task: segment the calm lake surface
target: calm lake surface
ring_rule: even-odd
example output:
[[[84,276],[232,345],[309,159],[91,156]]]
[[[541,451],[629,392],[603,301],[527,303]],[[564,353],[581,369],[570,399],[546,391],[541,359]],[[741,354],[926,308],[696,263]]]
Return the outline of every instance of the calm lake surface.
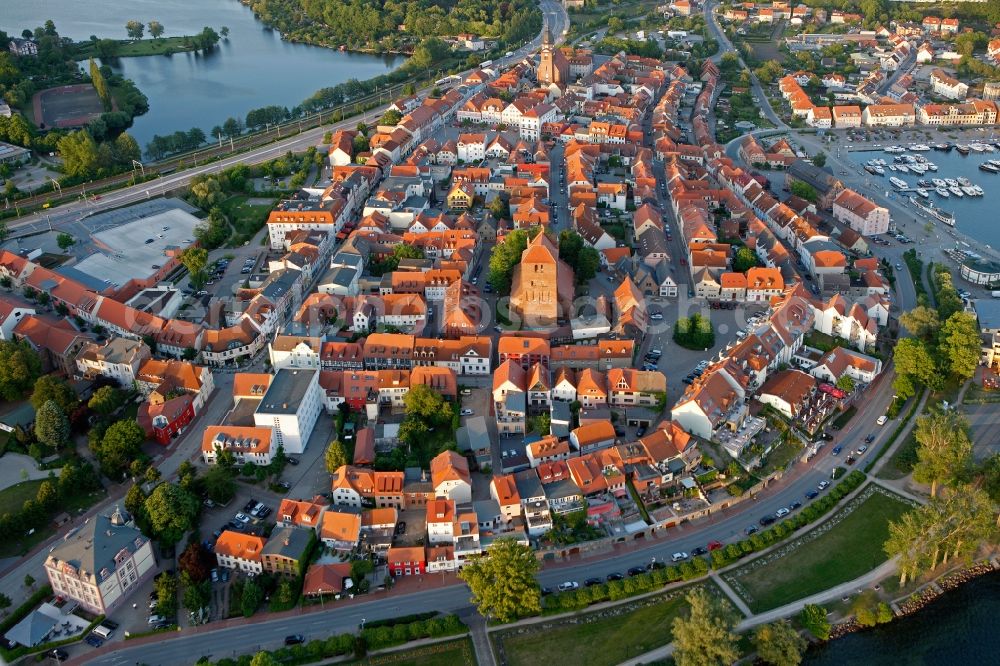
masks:
[[[981,171],[978,166],[985,161],[1000,159],[1000,152],[971,152],[966,157],[955,150],[947,152],[933,150],[918,153],[939,167],[937,172],[928,172],[921,176],[910,173],[891,172],[887,168],[885,177],[865,174],[868,182],[882,194],[889,193],[890,197],[903,202],[904,207],[917,213],[918,209],[914,208],[908,203],[909,193],[897,194],[889,181],[889,175],[905,180],[911,187],[917,187],[917,180],[924,180],[965,177],[984,190],[984,196],[958,198],[950,195],[946,200],[932,191],[929,200],[936,206],[953,213],[956,218],[956,229],[979,242],[1000,249],[1000,215],[1000,174]],[[880,158],[892,165],[895,155],[876,150],[851,152],[848,157],[861,167],[870,159]],[[976,141],[1000,141],[1000,137],[996,133],[984,132],[974,137],[967,137],[957,143],[970,143]],[[941,228],[945,228],[940,223],[934,222]]]
[[[917,613],[879,628],[846,636],[808,653],[804,661],[808,666],[841,666],[845,665],[888,666],[948,665],[959,664],[975,665],[996,664],[1000,658],[1000,572],[994,572],[947,593]]]
[[[282,41],[279,34],[257,21],[251,11],[236,0],[21,0],[0,0],[0,28],[16,37],[24,28],[33,29],[51,18],[62,36],[84,41],[93,35],[103,38],[126,39],[125,23],[132,18],[146,23],[155,19],[164,25],[166,37],[199,33],[206,25],[216,30],[227,25],[231,34],[206,56],[192,53],[134,58],[120,58],[109,65],[126,77],[132,79],[149,100],[150,112],[136,119],[130,132],[144,148],[154,134],[164,135],[197,126],[207,132],[230,116],[244,119],[248,110],[274,104],[291,108],[319,89],[354,78],[364,80],[390,71],[403,62],[404,57],[355,54]]]

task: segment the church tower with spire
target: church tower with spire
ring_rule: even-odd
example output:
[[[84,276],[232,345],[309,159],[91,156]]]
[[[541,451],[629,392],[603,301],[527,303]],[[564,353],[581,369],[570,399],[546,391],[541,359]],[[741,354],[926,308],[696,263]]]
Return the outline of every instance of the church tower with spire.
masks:
[[[554,46],[550,27],[546,26],[543,34],[542,45],[540,51],[540,61],[537,73],[537,79],[538,83],[555,84],[566,84],[569,79],[569,62],[563,53]]]

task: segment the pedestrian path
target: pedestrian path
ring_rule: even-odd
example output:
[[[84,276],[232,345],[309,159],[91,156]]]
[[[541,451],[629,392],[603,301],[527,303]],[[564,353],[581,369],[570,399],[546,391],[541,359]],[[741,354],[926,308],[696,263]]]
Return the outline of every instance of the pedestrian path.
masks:
[[[751,614],[736,626],[736,633],[742,633],[761,625],[792,616],[800,612],[808,604],[822,604],[854,594],[874,584],[895,572],[897,563],[895,558],[885,562],[880,566],[857,578],[778,608],[755,615]],[[637,666],[664,659],[673,653],[673,644],[669,644],[624,662],[619,666]]]
[[[711,572],[710,578],[726,595],[729,599],[746,618],[752,617],[753,613],[747,605],[731,587],[719,576],[717,572]]]

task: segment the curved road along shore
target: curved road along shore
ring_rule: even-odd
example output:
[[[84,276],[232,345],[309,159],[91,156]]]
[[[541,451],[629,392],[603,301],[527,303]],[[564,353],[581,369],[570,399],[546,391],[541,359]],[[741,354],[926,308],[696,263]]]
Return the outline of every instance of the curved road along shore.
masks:
[[[307,640],[356,630],[363,620],[373,621],[432,609],[468,617],[474,614],[467,588],[452,575],[429,575],[402,580],[391,592],[379,592],[347,601],[248,620],[237,619],[126,642],[115,642],[76,657],[70,662],[120,666],[136,663],[169,665],[192,662],[204,655],[216,659],[282,646],[285,635],[301,632]],[[858,447],[869,433],[877,434],[869,452],[859,460],[859,467],[879,451],[894,428],[895,420],[880,429],[873,422],[886,410],[892,397],[889,387],[893,374],[890,366],[869,392],[851,423],[808,464],[796,463],[785,476],[755,497],[711,518],[674,528],[654,538],[629,542],[589,558],[578,557],[546,565],[537,578],[543,586],[554,587],[560,582],[625,572],[631,567],[668,559],[674,551],[691,551],[715,539],[724,543],[742,539],[745,527],[795,501],[805,501],[805,493],[830,476],[830,472],[843,459],[829,455],[834,445],[842,445],[847,451]],[[233,164],[267,160],[290,149],[300,149],[314,144],[331,128],[351,126],[357,119],[310,131],[273,145],[108,195],[97,204],[111,208],[145,198],[184,184],[197,174],[215,172]],[[558,42],[569,22],[565,12],[556,1],[546,0],[541,3],[545,19]],[[908,279],[900,279],[899,299],[904,308],[915,306],[915,294]],[[514,54],[514,59],[522,58],[539,45],[540,36]],[[79,215],[84,205],[49,213],[57,225],[56,215]]]
[[[100,212],[159,196],[188,184],[194,177],[218,172],[238,164],[256,164],[276,158],[289,151],[302,151],[319,144],[326,132],[354,127],[362,113],[336,123],[317,127],[271,144],[223,158],[209,164],[177,172],[152,181],[109,192],[98,200],[76,201],[8,221],[7,225],[12,235],[44,230]],[[568,15],[558,0],[541,0],[539,4],[543,15],[543,33],[546,26],[551,29],[554,41],[558,44],[564,40],[563,31],[569,27]],[[542,35],[541,31],[534,39],[515,51],[512,57],[497,58],[495,64],[504,65],[518,61],[536,50],[541,45]],[[381,114],[387,109],[387,105],[365,112],[368,114]],[[426,90],[419,95],[426,96]],[[461,74],[469,74],[471,69]]]

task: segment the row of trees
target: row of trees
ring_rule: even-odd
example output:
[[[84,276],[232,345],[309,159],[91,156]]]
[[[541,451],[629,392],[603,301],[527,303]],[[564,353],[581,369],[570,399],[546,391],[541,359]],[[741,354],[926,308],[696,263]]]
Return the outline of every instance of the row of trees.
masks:
[[[574,230],[566,229],[560,232],[558,244],[559,258],[573,268],[577,284],[583,284],[594,278],[600,266],[600,256],[595,249],[585,244],[582,236]]]
[[[981,342],[975,315],[964,311],[962,302],[953,285],[950,273],[943,266],[930,274],[937,307],[921,305],[900,316],[900,322],[915,337],[898,340],[894,355],[897,376],[893,385],[896,394],[904,400],[923,388],[940,389],[949,381],[960,383],[973,377],[980,358]]]
[[[154,135],[146,147],[146,154],[154,160],[158,160],[170,154],[192,150],[201,146],[206,142],[206,135],[204,131],[196,126],[187,131],[178,131],[166,136]]]
[[[51,475],[39,485],[35,498],[26,500],[21,507],[4,507],[4,512],[0,514],[0,539],[10,542],[15,542],[21,539],[28,531],[49,523],[53,515],[62,510],[67,503],[80,496],[102,488],[98,473],[87,463],[72,462],[63,466],[58,478]]]

